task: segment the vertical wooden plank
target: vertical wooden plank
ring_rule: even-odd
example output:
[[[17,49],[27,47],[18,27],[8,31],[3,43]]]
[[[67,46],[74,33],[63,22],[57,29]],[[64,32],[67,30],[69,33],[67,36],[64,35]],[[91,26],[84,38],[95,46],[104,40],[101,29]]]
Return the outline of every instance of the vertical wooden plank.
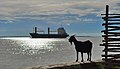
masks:
[[[106,37],[105,38],[105,51],[106,49],[105,53],[106,57],[105,58],[106,63],[108,58],[107,56],[108,54],[108,50],[107,52],[108,48],[108,17],[109,11],[109,7],[110,6],[106,5],[106,17],[105,15],[106,19],[105,23],[106,23],[105,27],[106,33],[105,32]]]

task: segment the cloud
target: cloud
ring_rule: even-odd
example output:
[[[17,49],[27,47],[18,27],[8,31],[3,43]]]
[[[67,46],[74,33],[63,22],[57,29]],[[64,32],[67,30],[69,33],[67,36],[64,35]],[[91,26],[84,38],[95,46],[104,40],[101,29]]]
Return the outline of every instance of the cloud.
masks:
[[[94,14],[97,16],[95,16],[96,18],[99,13],[100,15],[102,11],[103,13],[105,9],[105,5],[108,4],[111,6],[111,12],[113,13],[117,13],[120,11],[116,10],[120,7],[119,6],[120,1],[118,0],[73,0],[75,1],[71,0],[59,0],[61,1],[55,0],[28,0],[30,1],[26,0],[0,0],[0,20],[8,20],[8,22],[11,21],[22,19],[24,18],[25,19],[43,20],[51,21],[48,23],[50,23],[54,22],[53,23],[57,22],[54,20],[57,20],[61,22],[69,22],[66,24],[71,23],[76,21],[74,20],[79,21],[94,21],[94,19],[90,19],[88,18],[83,20],[83,19],[80,18],[83,16],[85,16],[90,14]],[[61,21],[62,20],[64,21]]]
[[[8,20],[4,21],[0,21],[0,24],[13,24],[15,23],[11,20]]]
[[[110,4],[113,5],[113,4],[118,2],[118,0],[111,1],[99,0],[93,1],[95,0],[84,0],[86,1],[82,0],[81,1],[77,0],[73,0],[75,1],[69,0],[70,1],[63,0],[57,1],[59,0],[36,0],[38,1],[32,0],[27,1],[29,0],[1,0],[0,5],[0,12],[1,10],[0,14],[3,15],[1,14],[6,15],[12,15],[10,16],[17,15],[33,15],[48,14],[64,14],[68,12],[66,11],[70,11],[72,13],[82,14],[86,14],[87,11],[90,12],[92,11],[88,11],[88,9],[91,10],[93,10],[97,8],[99,9],[104,8],[104,7],[106,4]],[[86,11],[85,12],[85,13],[82,12]],[[82,9],[84,8],[85,10]]]

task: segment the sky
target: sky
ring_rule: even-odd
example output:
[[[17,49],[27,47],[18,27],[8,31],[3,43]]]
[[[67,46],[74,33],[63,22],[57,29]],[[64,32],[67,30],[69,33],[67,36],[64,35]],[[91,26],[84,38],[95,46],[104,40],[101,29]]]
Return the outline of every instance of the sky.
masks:
[[[104,22],[101,17],[102,17],[101,14],[104,13],[105,13],[105,6],[108,5],[110,6],[110,13],[119,13],[120,9],[120,0],[0,0],[0,36],[29,36],[29,33],[33,31],[33,27],[35,27],[35,26],[39,28],[39,30],[45,30],[47,33],[47,27],[49,27],[52,29],[50,30],[55,30],[60,27],[63,26],[69,35],[76,34],[76,35],[85,36],[101,36],[101,30],[103,29],[102,24]]]

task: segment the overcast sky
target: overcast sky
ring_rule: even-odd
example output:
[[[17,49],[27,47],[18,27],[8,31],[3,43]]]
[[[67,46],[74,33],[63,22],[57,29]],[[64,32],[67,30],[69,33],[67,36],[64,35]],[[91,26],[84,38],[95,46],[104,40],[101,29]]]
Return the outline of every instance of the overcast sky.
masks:
[[[101,32],[99,32],[103,29],[101,25],[103,22],[103,21],[100,14],[105,13],[105,6],[108,5],[110,6],[110,13],[119,13],[120,11],[120,0],[0,0],[0,36],[13,35],[29,35],[29,32],[32,32],[32,28],[35,26],[39,27],[39,29],[47,31],[47,27],[50,27],[53,31],[62,25],[70,35],[74,34],[86,36],[84,35],[91,35],[96,36],[101,35]]]

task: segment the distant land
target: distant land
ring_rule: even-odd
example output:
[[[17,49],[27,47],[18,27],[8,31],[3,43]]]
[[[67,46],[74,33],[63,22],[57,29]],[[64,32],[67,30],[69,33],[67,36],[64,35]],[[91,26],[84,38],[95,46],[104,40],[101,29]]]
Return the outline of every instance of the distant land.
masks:
[[[7,37],[31,37],[29,36],[0,36],[0,38]]]
[[[9,37],[32,37],[30,36],[26,36],[28,35],[24,36],[0,36],[0,38]],[[76,37],[102,37],[100,36],[81,36],[77,35]],[[69,35],[68,37],[70,37]]]

